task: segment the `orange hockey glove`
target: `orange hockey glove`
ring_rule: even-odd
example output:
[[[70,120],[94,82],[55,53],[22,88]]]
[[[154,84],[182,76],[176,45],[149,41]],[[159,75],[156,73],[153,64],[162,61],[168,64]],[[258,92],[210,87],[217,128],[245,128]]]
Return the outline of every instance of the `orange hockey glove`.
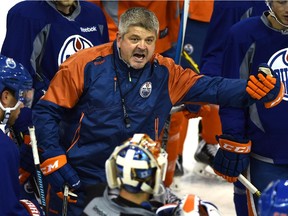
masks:
[[[247,85],[246,90],[251,97],[255,99],[263,101],[266,108],[271,108],[277,105],[281,102],[284,95],[284,86],[280,79],[274,71],[266,64],[260,64],[258,68],[258,71],[257,78],[253,75],[250,76]]]

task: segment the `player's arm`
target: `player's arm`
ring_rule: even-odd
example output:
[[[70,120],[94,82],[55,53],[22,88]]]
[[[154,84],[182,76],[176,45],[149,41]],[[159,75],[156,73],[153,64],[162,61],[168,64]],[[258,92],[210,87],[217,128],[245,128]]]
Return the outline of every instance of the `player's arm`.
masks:
[[[63,189],[65,184],[68,184],[69,188],[76,190],[81,186],[81,183],[77,173],[71,166],[67,160],[66,153],[68,146],[64,147],[60,142],[59,127],[60,122],[67,111],[75,106],[82,94],[84,86],[84,69],[75,70],[74,57],[70,57],[65,63],[61,65],[59,70],[53,79],[46,93],[34,107],[32,113],[38,145],[41,150],[41,169],[45,177],[56,192],[59,192],[59,197],[63,199]],[[77,201],[71,199],[72,203]],[[71,58],[73,62],[71,64]]]
[[[182,101],[203,102],[207,102],[213,104],[218,104],[224,107],[244,108],[256,102],[257,100],[265,104],[265,107],[268,108],[275,106],[281,102],[284,95],[284,88],[283,84],[280,79],[274,71],[266,64],[260,64],[258,70],[258,72],[256,76],[253,75],[249,77],[248,81],[240,79],[230,79],[218,77],[210,77],[204,76],[197,80],[197,82],[189,89],[188,93],[187,93]]]

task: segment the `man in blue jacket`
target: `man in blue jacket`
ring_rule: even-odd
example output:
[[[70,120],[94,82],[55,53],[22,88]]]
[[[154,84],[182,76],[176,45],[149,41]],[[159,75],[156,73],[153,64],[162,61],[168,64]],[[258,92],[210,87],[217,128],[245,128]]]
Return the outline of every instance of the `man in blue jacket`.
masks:
[[[212,78],[200,75],[189,69],[184,69],[180,66],[175,64],[171,58],[166,58],[154,52],[159,29],[159,23],[154,13],[144,8],[130,8],[121,16],[117,38],[114,42],[82,50],[73,55],[62,64],[51,83],[45,95],[39,101],[33,109],[33,121],[35,125],[38,143],[41,148],[42,170],[46,178],[51,185],[49,210],[51,215],[56,215],[61,212],[62,200],[56,195],[63,190],[63,184],[68,184],[71,190],[78,195],[78,200],[68,204],[68,215],[79,215],[83,210],[85,197],[84,188],[92,184],[106,181],[105,172],[105,162],[117,145],[130,137],[135,133],[147,133],[152,139],[157,140],[173,105],[184,103],[198,103],[202,102],[220,104],[224,106],[245,107],[259,99],[265,104],[283,97],[282,86],[278,78],[260,73],[249,80],[224,79],[220,77]]]

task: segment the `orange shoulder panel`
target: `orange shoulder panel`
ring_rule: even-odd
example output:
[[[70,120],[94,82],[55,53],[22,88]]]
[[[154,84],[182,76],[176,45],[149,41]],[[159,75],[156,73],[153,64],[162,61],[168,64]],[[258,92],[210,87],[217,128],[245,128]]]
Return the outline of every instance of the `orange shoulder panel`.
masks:
[[[45,100],[50,101],[60,106],[67,108],[71,108],[77,103],[83,92],[84,86],[84,69],[87,64],[99,56],[103,56],[104,57],[114,52],[112,42],[105,44],[81,50],[76,53],[68,58],[65,62],[61,64],[59,69],[52,80],[46,93],[42,99]]]
[[[198,74],[191,69],[190,68],[184,69],[179,65],[175,64],[175,62],[170,58],[166,58],[156,53],[155,58],[159,60],[158,61],[160,65],[165,65],[168,70],[169,74],[168,89],[170,97],[170,99],[173,105],[177,103],[178,101],[182,99],[189,90],[196,82],[197,80],[203,76]]]

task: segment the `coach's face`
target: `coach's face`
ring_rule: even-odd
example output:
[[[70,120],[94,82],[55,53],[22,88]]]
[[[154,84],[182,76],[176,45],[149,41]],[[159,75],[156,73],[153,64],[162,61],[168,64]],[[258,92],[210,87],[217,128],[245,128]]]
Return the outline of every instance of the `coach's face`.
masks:
[[[156,37],[157,39],[156,33],[148,30],[144,28],[136,26],[131,26],[133,27],[129,27],[127,34],[121,35],[117,32],[117,44],[119,48],[121,57],[125,62],[135,69],[140,69],[144,67],[146,63],[150,60],[154,53],[156,44]]]

